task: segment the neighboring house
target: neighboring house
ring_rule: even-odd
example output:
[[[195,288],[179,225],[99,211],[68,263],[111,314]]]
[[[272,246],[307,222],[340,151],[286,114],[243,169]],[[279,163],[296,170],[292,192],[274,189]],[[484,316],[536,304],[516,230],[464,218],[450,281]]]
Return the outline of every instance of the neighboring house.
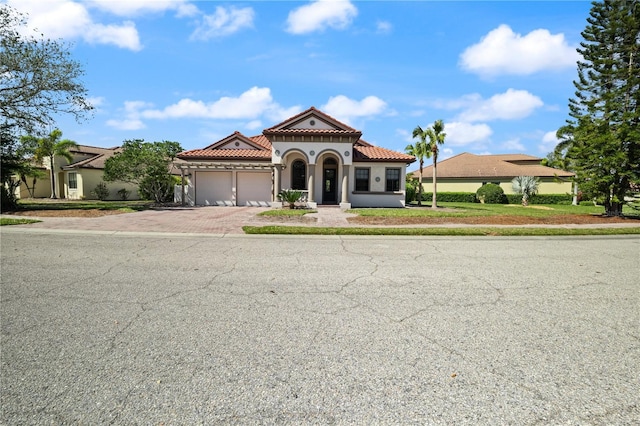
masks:
[[[64,157],[56,156],[54,162],[56,193],[59,198],[65,198],[73,200],[82,199],[96,199],[91,193],[102,180],[105,161],[119,151],[119,147],[111,148],[103,148],[84,145],[79,145],[69,150],[73,157],[71,164]],[[117,191],[125,187],[129,192],[128,199],[138,199],[137,186],[122,182],[105,182],[110,193],[108,199],[113,200],[121,199]],[[51,187],[49,175],[50,165],[46,158],[43,165],[47,176],[36,183],[36,197],[49,197],[51,193]],[[23,198],[27,192],[23,182],[20,189],[20,194]]]
[[[249,137],[237,132],[207,147],[180,153],[176,164],[188,182],[177,196],[189,205],[282,206],[277,197],[282,189],[294,189],[302,191],[308,206],[327,205],[338,205],[342,208],[359,207],[403,207],[405,200],[405,180],[406,166],[416,160],[413,156],[374,146],[360,139],[361,132],[312,107],[307,110],[263,131],[261,135]]]
[[[468,153],[462,153],[437,163],[437,192],[468,192],[475,193],[483,184],[492,183],[500,185],[506,194],[513,194],[511,179],[517,176],[534,176],[539,178],[540,182],[538,193],[543,194],[572,194],[572,183],[570,179],[574,176],[574,173],[541,165],[542,159],[524,154],[481,155]],[[423,168],[423,187],[425,191],[433,191],[433,165],[430,166]],[[419,171],[413,171],[412,178],[419,179]]]

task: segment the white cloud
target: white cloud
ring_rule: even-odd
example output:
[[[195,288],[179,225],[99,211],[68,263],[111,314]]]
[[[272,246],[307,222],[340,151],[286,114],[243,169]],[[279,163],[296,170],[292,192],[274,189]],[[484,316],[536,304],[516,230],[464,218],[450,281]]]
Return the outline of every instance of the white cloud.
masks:
[[[562,33],[553,35],[547,29],[537,29],[524,36],[516,33],[507,25],[503,24],[491,31],[478,43],[467,48],[460,56],[460,64],[465,70],[487,76],[493,76],[506,74],[527,75],[546,70],[557,70],[575,67],[579,56],[576,50],[576,46],[570,46]]]
[[[387,34],[391,32],[393,28],[392,24],[390,22],[386,21],[378,21],[376,24],[376,29],[377,33],[382,34]]]
[[[236,97],[222,97],[216,101],[208,102],[186,98],[179,101],[162,109],[154,108],[153,104],[142,101],[126,101],[122,110],[122,118],[109,120],[107,124],[113,127],[129,130],[133,130],[146,127],[142,119],[154,119],[158,120],[175,119],[193,119],[234,120],[248,120],[245,126],[248,130],[262,127],[262,121],[259,117],[265,117],[272,121],[279,122],[300,112],[300,106],[285,108],[273,101],[270,89],[253,87]]]
[[[95,108],[97,108],[105,104],[105,98],[103,97],[89,97],[85,100],[87,100],[89,104],[90,104]]]
[[[216,101],[212,102],[205,102],[198,100],[194,100],[187,98],[181,100],[175,104],[168,106],[161,110],[146,110],[142,112],[143,117],[156,119],[177,118],[182,118],[186,117],[193,118],[230,119],[255,119],[268,110],[277,107],[272,98],[271,93],[269,88],[263,88],[253,87],[237,97],[223,97]]]
[[[353,100],[343,95],[339,95],[331,98],[321,109],[330,115],[348,124],[353,118],[362,117],[367,117],[382,114],[387,109],[387,104],[381,99],[375,96],[370,96],[366,97],[360,101]]]
[[[244,126],[248,129],[251,130],[259,129],[262,128],[262,121],[260,120],[253,120],[249,122]]]
[[[212,38],[227,36],[233,34],[242,29],[252,27],[255,14],[251,7],[241,8],[241,9],[233,7],[226,8],[221,6],[217,6],[214,14],[203,16],[196,29],[191,36],[191,40],[208,40]]]
[[[461,98],[457,106],[465,108],[458,117],[460,121],[472,121],[509,120],[520,119],[529,116],[535,109],[544,105],[540,98],[524,90],[520,90],[508,89],[505,93],[497,94],[488,99],[484,100],[478,95],[472,95]]]
[[[120,24],[114,24],[106,25],[94,22],[84,4],[77,3],[69,0],[56,0],[44,1],[22,0],[18,1],[12,0],[8,3],[18,10],[28,14],[28,28],[36,29],[47,38],[82,39],[90,43],[110,44],[135,51],[142,49],[138,33],[133,22],[127,21]]]
[[[445,131],[446,135],[445,144],[452,146],[462,146],[487,141],[493,132],[491,128],[485,123],[474,124],[463,122],[452,122],[450,123],[445,123]]]
[[[339,29],[343,29],[350,25],[352,21],[358,13],[357,9],[349,0],[318,0],[300,7],[290,12],[287,21],[287,31],[294,34],[303,34],[317,31],[321,31],[327,28]]]
[[[176,11],[176,15],[180,17],[185,16],[194,16],[198,11],[197,7],[186,0],[128,0],[124,1],[104,0],[91,0],[89,4],[90,6],[110,13],[115,15],[128,17],[151,13],[159,13],[170,10]]]
[[[109,126],[121,130],[137,130],[142,129],[146,127],[142,121],[138,119],[126,119],[120,120],[110,119],[105,123]]]
[[[556,135],[556,131],[549,131],[544,134],[541,140],[541,142],[538,146],[539,151],[547,153],[553,151],[559,142],[559,141]]]
[[[505,141],[502,145],[502,148],[506,150],[513,151],[523,152],[526,150],[525,146],[521,143],[519,138],[516,138]]]
[[[121,130],[138,130],[146,127],[140,118],[142,109],[152,107],[152,104],[142,101],[125,101],[123,111],[125,117],[122,119],[111,119],[106,122],[107,125]]]

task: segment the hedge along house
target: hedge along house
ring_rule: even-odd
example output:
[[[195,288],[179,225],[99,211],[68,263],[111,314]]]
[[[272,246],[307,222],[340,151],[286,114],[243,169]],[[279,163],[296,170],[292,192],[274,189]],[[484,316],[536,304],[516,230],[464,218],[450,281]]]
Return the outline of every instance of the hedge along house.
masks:
[[[281,207],[282,203],[278,201],[278,194],[284,189],[302,190],[307,206],[314,208],[320,205],[338,205],[344,209],[352,207],[404,207],[406,166],[416,160],[413,156],[374,146],[360,139],[361,132],[312,107],[307,110],[263,131],[261,135],[248,137],[236,132],[206,148],[180,152],[176,166],[182,171],[183,183],[177,198],[190,205],[270,206]]]
[[[437,192],[461,192],[474,193],[483,185],[489,183],[497,184],[504,190],[505,194],[513,194],[512,181],[515,176],[536,176],[540,181],[538,193],[543,194],[572,194],[572,178],[574,173],[541,165],[542,158],[521,154],[479,155],[468,153],[462,153],[437,163]],[[423,179],[422,183],[424,191],[432,191],[433,183],[433,165],[423,168]],[[419,180],[419,171],[413,171],[412,177]]]

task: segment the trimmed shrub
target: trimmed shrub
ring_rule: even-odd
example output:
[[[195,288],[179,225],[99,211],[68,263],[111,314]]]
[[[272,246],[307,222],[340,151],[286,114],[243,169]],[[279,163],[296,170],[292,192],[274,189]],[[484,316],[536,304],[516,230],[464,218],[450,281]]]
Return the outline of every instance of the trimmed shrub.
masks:
[[[128,200],[129,194],[130,196],[130,191],[125,188],[123,188],[117,191],[117,192],[121,199],[121,200],[125,201]]]
[[[498,185],[489,183],[482,186],[477,190],[476,195],[478,200],[487,204],[506,204],[508,201],[503,189]]]
[[[568,194],[537,194],[529,198],[529,204],[553,204],[564,205],[572,203],[572,195]],[[521,204],[522,198],[521,194],[507,194],[506,196],[509,204]]]
[[[91,195],[96,198],[102,201],[106,200],[109,197],[110,191],[109,191],[105,182],[100,182],[92,192],[91,190]]]
[[[472,203],[477,202],[475,193],[467,192],[437,192],[437,202],[457,202]],[[426,192],[422,194],[422,201],[432,201],[432,192]]]

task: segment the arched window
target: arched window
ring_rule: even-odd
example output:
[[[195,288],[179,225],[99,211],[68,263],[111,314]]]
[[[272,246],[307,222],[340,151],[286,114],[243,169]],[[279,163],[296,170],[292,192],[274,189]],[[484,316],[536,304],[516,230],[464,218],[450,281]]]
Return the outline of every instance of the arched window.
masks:
[[[306,167],[305,163],[301,160],[297,160],[292,163],[291,188],[297,190],[306,190]]]

